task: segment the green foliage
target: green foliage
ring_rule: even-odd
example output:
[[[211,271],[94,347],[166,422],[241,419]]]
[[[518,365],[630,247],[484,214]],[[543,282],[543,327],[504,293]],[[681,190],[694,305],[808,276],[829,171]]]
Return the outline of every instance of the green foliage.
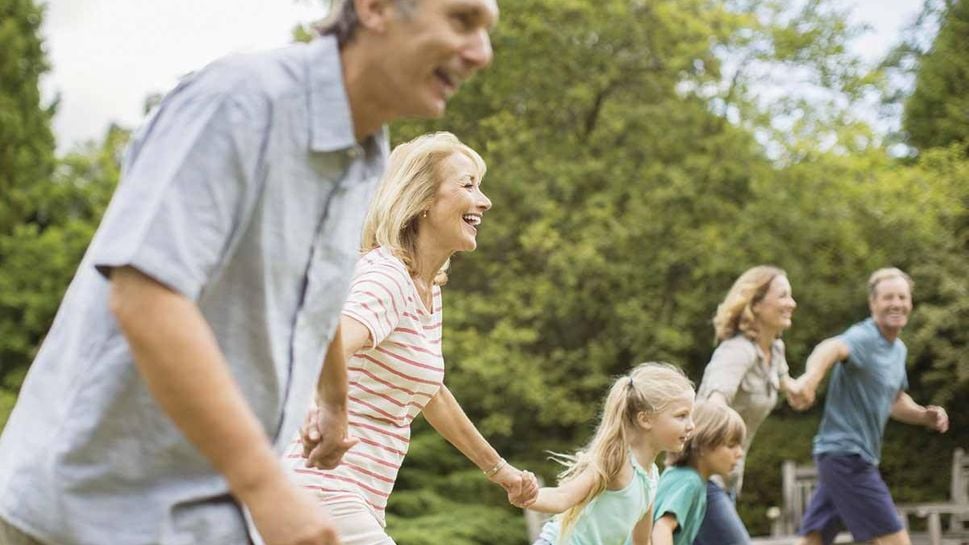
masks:
[[[941,27],[930,51],[921,58],[914,91],[905,104],[904,115],[904,128],[909,136],[910,143],[920,150],[935,147],[944,147],[954,143],[960,143],[969,147],[969,58],[966,54],[966,45],[969,41],[969,3],[957,0],[949,2],[942,18]]]
[[[0,196],[0,233],[6,234],[20,221],[30,215],[32,203],[25,193],[32,184],[48,178],[54,164],[54,140],[49,126],[53,108],[41,107],[38,79],[48,68],[39,33],[43,10],[31,0],[4,0],[0,5]],[[0,270],[4,267],[0,257]]]
[[[90,145],[64,157],[50,178],[37,181],[23,190],[33,208],[31,217],[14,226],[9,233],[0,233],[0,390],[17,390],[40,341],[47,332],[62,297],[93,234],[118,179],[118,165],[121,151],[127,140],[128,132],[112,127],[101,146]],[[0,403],[0,420],[6,421],[6,413]]]
[[[449,129],[483,154],[490,167],[483,187],[496,206],[484,216],[477,252],[455,256],[445,293],[447,382],[475,423],[506,458],[553,481],[558,468],[543,451],[570,452],[588,440],[610,378],[647,359],[679,363],[697,381],[713,349],[712,314],[734,278],[751,265],[769,261],[788,270],[799,306],[786,341],[793,372],[799,373],[812,345],[867,315],[864,281],[871,269],[891,264],[907,269],[916,278],[916,310],[904,337],[910,348],[909,376],[915,399],[947,404],[953,416],[969,410],[969,360],[966,353],[969,317],[969,159],[960,145],[924,152],[910,165],[893,161],[846,108],[874,81],[844,49],[851,32],[831,2],[667,0],[520,0],[502,3],[502,19],[494,35],[496,64],[455,96],[443,121],[400,123],[393,129],[397,142],[430,130]],[[30,58],[40,14],[29,3],[13,1],[20,14],[0,21],[0,261],[0,425],[116,183],[127,132],[112,128],[102,144],[87,146],[53,163],[47,112],[36,105],[36,78],[8,79],[11,67],[41,73],[42,55],[26,66],[11,59]],[[505,495],[420,419],[414,426],[412,445],[389,505],[388,528],[400,545],[524,543],[521,512],[506,505]],[[821,409],[802,416],[782,407],[762,428],[749,459],[741,512],[755,534],[766,531],[765,509],[779,503],[781,459],[808,460]],[[889,426],[883,469],[900,502],[942,498],[947,477],[931,469],[945,464],[953,445],[965,444],[969,429],[956,419],[952,433],[942,437],[906,426]],[[790,96],[766,104],[753,93],[765,71],[779,69],[844,98],[815,104]],[[307,41],[310,32],[297,28],[294,38]]]

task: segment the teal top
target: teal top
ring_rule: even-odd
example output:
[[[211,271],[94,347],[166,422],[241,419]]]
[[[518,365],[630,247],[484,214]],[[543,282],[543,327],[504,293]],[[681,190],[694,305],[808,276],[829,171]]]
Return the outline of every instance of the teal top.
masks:
[[[691,545],[696,537],[705,514],[707,506],[706,497],[706,484],[700,475],[694,468],[687,466],[680,467],[672,466],[665,470],[659,482],[653,516],[654,522],[663,516],[669,514],[675,516],[678,526],[673,535],[673,545]]]
[[[835,365],[831,373],[823,416],[818,434],[814,440],[814,454],[858,454],[875,466],[879,463],[883,435],[892,407],[900,392],[908,388],[905,364],[907,350],[900,338],[890,342],[883,336],[873,320],[870,318],[851,327],[838,338],[850,348],[846,361]]]
[[[565,540],[560,539],[561,528],[560,515],[547,522],[539,536],[554,545],[622,545],[627,544],[634,526],[646,516],[656,495],[658,479],[658,469],[654,463],[648,473],[630,456],[634,474],[629,484],[621,490],[606,490],[594,498],[585,507]]]

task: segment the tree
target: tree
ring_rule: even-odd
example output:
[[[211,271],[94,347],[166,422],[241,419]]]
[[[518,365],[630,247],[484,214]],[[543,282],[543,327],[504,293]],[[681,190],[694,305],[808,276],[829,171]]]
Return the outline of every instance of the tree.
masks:
[[[31,0],[4,0],[0,5],[0,196],[0,233],[9,233],[13,226],[31,213],[30,202],[25,193],[32,184],[47,179],[52,171],[54,162],[54,139],[49,126],[53,108],[41,106],[38,78],[49,69],[39,35],[43,11]],[[4,267],[0,255],[0,268]]]
[[[917,72],[915,88],[905,105],[903,125],[911,144],[921,150],[936,147],[944,147],[953,143],[969,144],[969,57],[965,53],[966,45],[969,41],[969,2],[954,0],[948,2],[943,16],[940,29],[930,51],[922,58]]]

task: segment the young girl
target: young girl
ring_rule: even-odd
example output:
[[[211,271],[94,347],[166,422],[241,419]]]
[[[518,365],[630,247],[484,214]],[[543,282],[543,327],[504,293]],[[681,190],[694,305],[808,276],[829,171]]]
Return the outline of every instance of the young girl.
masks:
[[[561,514],[546,523],[535,545],[624,545],[631,536],[635,545],[648,545],[652,519],[650,510],[657,488],[658,472],[653,460],[662,451],[680,451],[693,428],[691,417],[694,400],[693,386],[680,369],[665,363],[643,363],[613,384],[606,399],[601,421],[591,442],[574,456],[566,458],[568,467],[560,476],[559,486],[540,489],[537,499],[529,508],[536,511]]]
[[[722,404],[711,402],[698,402],[693,413],[695,429],[682,451],[667,454],[667,467],[660,480],[653,512],[655,521],[652,531],[652,545],[691,545],[699,532],[707,509],[707,480],[715,474],[726,478],[743,456],[743,444],[746,428],[742,418],[736,411]]]

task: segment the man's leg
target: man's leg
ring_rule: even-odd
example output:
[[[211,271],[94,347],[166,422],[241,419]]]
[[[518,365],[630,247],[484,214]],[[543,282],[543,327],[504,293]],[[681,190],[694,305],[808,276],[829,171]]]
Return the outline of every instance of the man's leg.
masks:
[[[911,541],[908,532],[904,529],[900,530],[900,531],[890,534],[874,538],[871,542],[875,545],[911,545]]]
[[[822,545],[823,543],[821,533],[817,531],[813,531],[801,536],[795,545]]]
[[[829,456],[819,467],[819,481],[825,483],[828,488],[828,493],[839,515],[855,541],[882,543],[893,545],[910,545],[909,537],[898,515],[889,491],[876,466],[857,455]]]

